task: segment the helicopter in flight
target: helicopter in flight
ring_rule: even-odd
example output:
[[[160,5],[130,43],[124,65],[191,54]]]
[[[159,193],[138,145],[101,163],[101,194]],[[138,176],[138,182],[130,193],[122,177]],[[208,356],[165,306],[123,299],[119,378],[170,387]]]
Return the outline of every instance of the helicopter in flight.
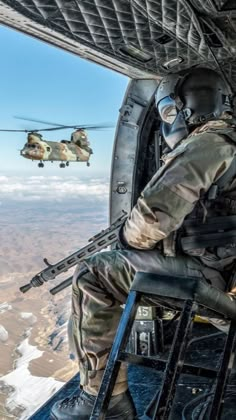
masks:
[[[22,130],[0,129],[0,131],[15,132],[27,132],[27,141],[20,151],[20,155],[24,158],[39,161],[38,166],[39,168],[43,168],[46,161],[52,162],[56,161],[60,162],[59,167],[64,168],[69,165],[70,162],[86,162],[87,166],[90,166],[89,158],[93,152],[88,139],[87,130],[97,130],[112,127],[108,124],[92,125],[76,125],[72,126],[46,122],[39,120],[28,119],[20,117],[15,117],[17,118],[50,125],[54,125],[54,127],[40,129],[26,130],[27,129]],[[70,140],[50,141],[43,139],[42,131],[51,131],[69,129],[75,129],[71,135]]]

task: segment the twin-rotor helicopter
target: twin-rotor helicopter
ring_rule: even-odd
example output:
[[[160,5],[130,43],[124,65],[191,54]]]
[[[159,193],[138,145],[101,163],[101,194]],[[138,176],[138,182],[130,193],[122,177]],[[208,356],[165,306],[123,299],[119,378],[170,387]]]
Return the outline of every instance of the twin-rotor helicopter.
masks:
[[[56,161],[60,162],[59,167],[64,168],[69,165],[70,162],[86,162],[87,166],[91,166],[89,160],[93,151],[90,145],[86,131],[89,130],[98,130],[113,127],[109,124],[89,125],[65,125],[38,120],[20,117],[16,117],[16,118],[54,126],[48,128],[28,130],[24,129],[23,130],[1,129],[0,131],[11,132],[27,132],[27,140],[24,146],[20,151],[21,156],[27,159],[39,161],[38,166],[39,168],[43,168],[46,161],[52,162]],[[53,141],[44,140],[41,132],[46,131],[64,130],[65,129],[74,129],[69,140]]]

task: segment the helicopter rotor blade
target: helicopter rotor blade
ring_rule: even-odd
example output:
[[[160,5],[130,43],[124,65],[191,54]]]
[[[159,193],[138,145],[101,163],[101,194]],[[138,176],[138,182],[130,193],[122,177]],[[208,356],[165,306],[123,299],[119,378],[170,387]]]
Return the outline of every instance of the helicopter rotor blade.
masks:
[[[14,118],[19,119],[26,121],[29,121],[39,123],[50,125],[57,126],[65,127],[63,126],[65,125],[57,123],[53,122],[50,122],[42,120],[30,118],[28,118],[20,116],[14,116]]]
[[[61,127],[58,128],[36,129],[31,130],[27,129],[0,129],[0,132],[18,132],[31,133],[35,133],[43,131],[49,131],[53,130],[62,129]]]
[[[88,131],[89,130],[105,130],[105,129],[113,127],[112,125],[108,126],[100,126],[102,127],[94,126],[89,127],[83,126],[84,127],[78,126],[70,126],[54,127],[38,129],[31,129],[33,130],[27,129],[0,129],[0,132],[17,132],[32,133],[36,133],[46,131],[55,131],[67,129],[84,130]]]
[[[108,129],[114,127],[114,124],[108,123],[99,124],[71,125],[64,125],[56,123],[48,122],[40,120],[32,119],[19,116],[15,116],[14,118],[15,118],[28,121],[32,121],[38,123],[53,125],[55,126],[53,127],[41,128],[29,129],[0,129],[0,132],[19,132],[32,133],[36,133],[46,131],[54,131],[70,129],[79,130],[101,130]]]
[[[26,132],[24,133],[31,132],[29,130],[19,129],[0,129],[0,132]]]
[[[54,127],[50,128],[36,129],[31,129],[33,130],[27,129],[0,129],[0,132],[18,132],[33,133],[37,133],[43,131],[49,131],[60,130],[66,128],[66,127],[62,126],[64,127]]]
[[[53,127],[52,129],[48,128],[40,130],[39,129],[31,131],[41,131],[45,130],[46,131],[64,129],[73,129],[96,130],[106,128],[110,128],[114,127],[114,124],[109,123],[93,124],[87,124],[81,125],[83,124],[76,125],[78,124],[71,125],[55,123],[37,119],[29,118],[18,116],[14,116],[14,118],[23,120],[28,121],[30,121],[38,123],[46,124],[55,126],[55,128]]]
[[[103,123],[105,124],[93,125],[79,125],[71,127],[72,128],[80,130],[100,130],[108,128],[113,128],[114,126],[114,124],[112,124],[106,123],[108,124]]]
[[[55,131],[67,129],[82,130],[87,130],[85,131],[92,130],[100,130],[109,128],[114,127],[114,125],[110,125],[94,126],[88,126],[84,125],[84,126],[77,125],[73,125],[71,126],[66,126],[56,127],[46,128],[34,130],[27,130],[27,132],[32,132],[51,131]]]
[[[87,127],[85,126],[70,126],[54,127],[38,129],[31,129],[33,130],[27,129],[0,129],[0,132],[17,132],[32,133],[36,133],[46,131],[55,131],[67,129],[84,130],[105,130],[105,129],[113,127],[112,125],[108,126],[100,126],[102,127],[96,126]]]

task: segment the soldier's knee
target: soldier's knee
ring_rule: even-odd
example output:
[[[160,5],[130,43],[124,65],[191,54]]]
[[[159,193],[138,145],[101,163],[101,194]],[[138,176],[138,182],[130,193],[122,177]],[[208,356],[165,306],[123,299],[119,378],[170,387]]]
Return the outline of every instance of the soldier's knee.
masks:
[[[110,267],[115,265],[116,264],[117,256],[118,251],[114,250],[110,251],[107,251],[98,253],[91,256],[90,258],[86,259],[86,264],[91,270],[92,271],[96,271],[96,268]]]
[[[120,251],[113,250],[95,254],[88,258],[79,265],[76,270],[73,279],[73,293],[76,294],[80,291],[79,290],[83,291],[83,289],[88,287],[89,285],[97,283],[97,281],[102,279],[107,276],[108,273],[113,276],[118,272],[122,271],[124,267],[125,261],[122,257],[122,252]]]
[[[79,280],[84,277],[88,272],[89,274],[89,270],[87,267],[84,263],[80,263],[82,264],[78,265],[75,271],[73,276],[72,289],[72,293],[76,293],[78,289],[79,285]]]

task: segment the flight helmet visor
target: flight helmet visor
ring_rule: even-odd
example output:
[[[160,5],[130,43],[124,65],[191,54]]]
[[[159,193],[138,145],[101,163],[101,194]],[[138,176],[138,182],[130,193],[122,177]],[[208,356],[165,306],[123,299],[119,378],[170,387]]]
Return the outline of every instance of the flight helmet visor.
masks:
[[[177,109],[175,100],[170,96],[167,96],[161,100],[160,101],[158,104],[158,110],[160,117],[162,121],[171,125],[174,123],[178,114],[178,110]]]

